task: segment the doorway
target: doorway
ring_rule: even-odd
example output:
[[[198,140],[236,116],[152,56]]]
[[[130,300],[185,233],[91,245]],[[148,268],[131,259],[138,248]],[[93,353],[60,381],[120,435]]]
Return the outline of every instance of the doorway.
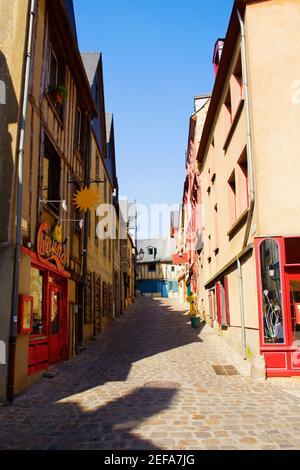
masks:
[[[291,366],[292,370],[300,370],[300,275],[299,270],[287,270],[286,277],[287,303],[288,320],[291,351]]]
[[[67,317],[66,310],[66,302],[64,290],[60,287],[54,284],[49,284],[49,364],[51,365],[59,363],[61,361],[66,359],[66,350],[67,346],[66,337],[66,321]]]

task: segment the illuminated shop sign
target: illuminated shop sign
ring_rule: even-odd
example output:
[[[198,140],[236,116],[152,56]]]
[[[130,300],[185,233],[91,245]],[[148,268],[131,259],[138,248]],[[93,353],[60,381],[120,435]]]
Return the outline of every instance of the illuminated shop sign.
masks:
[[[64,267],[66,264],[67,258],[62,241],[62,225],[56,225],[53,230],[48,223],[42,223],[39,228],[37,238],[37,252],[39,260],[50,267],[53,267],[53,263],[59,272],[64,271]]]

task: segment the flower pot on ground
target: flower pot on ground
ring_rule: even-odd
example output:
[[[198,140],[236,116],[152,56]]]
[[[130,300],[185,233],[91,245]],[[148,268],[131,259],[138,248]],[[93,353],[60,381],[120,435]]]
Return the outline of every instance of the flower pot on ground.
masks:
[[[200,316],[193,316],[195,317],[191,317],[191,324],[193,328],[199,328],[201,325],[201,320]]]

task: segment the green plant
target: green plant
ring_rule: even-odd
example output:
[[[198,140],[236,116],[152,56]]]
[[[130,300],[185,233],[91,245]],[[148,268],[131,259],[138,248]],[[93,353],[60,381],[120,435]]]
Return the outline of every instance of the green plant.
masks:
[[[66,100],[68,96],[68,92],[66,87],[64,85],[60,84],[53,84],[49,86],[49,91],[50,93],[54,93],[56,92],[60,93],[60,94],[64,100]]]

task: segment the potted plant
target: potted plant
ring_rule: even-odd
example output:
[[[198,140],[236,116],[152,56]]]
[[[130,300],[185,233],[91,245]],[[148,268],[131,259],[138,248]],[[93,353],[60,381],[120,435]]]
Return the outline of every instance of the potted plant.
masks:
[[[57,105],[61,105],[67,98],[68,94],[67,89],[64,85],[60,84],[53,84],[49,86],[49,92]]]
[[[201,324],[201,319],[199,315],[197,314],[196,301],[195,294],[191,292],[191,293],[188,291],[189,296],[188,294],[187,300],[190,305],[190,307],[189,316],[191,320],[191,324],[193,328],[199,328]]]

